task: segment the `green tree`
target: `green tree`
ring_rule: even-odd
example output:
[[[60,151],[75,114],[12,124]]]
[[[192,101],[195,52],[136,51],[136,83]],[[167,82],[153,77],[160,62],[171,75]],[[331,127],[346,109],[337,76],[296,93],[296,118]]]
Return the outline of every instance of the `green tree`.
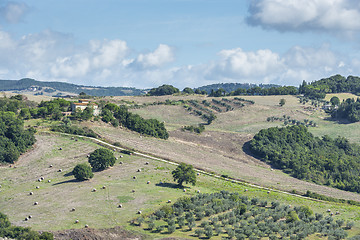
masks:
[[[196,174],[194,170],[192,165],[183,163],[181,163],[176,169],[172,171],[172,176],[173,174],[174,181],[177,181],[179,186],[182,187],[184,182],[186,183],[190,183],[193,185],[197,184],[196,183]]]
[[[279,104],[282,108],[283,104],[284,106],[286,102],[285,99],[281,98],[283,99],[280,99]]]
[[[187,87],[185,88],[184,88],[182,92],[186,94],[194,94],[194,93],[193,89],[192,89],[188,87]]]
[[[91,179],[93,177],[93,173],[91,168],[88,164],[84,163],[80,164],[77,164],[73,170],[73,173],[76,179],[80,181]]]
[[[115,163],[115,157],[112,151],[109,150],[104,148],[99,148],[101,149],[96,149],[95,151],[91,153],[88,160],[92,168],[96,171],[100,171],[105,169],[109,167],[109,166],[113,166]]]
[[[340,100],[337,96],[333,96],[330,100],[330,103],[334,106],[338,106],[340,104]]]

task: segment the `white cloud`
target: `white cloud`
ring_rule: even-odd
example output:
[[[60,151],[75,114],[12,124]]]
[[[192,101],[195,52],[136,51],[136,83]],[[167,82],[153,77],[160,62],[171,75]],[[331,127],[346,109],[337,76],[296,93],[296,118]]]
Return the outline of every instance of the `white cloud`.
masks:
[[[17,23],[22,20],[23,16],[26,14],[29,9],[29,8],[25,3],[9,2],[4,6],[0,6],[0,17],[6,20],[7,22],[12,23]]]
[[[159,47],[152,52],[145,54],[140,54],[134,62],[133,64],[138,67],[139,66],[142,68],[148,68],[161,67],[166,64],[173,62],[175,60],[174,55],[174,49],[169,46],[164,44],[160,44]]]
[[[360,21],[356,20],[360,18],[360,5],[357,1],[349,0],[266,0],[251,0],[249,11],[250,15],[246,20],[252,25],[258,25],[266,28],[275,29],[281,31],[295,31],[316,30],[352,33],[360,31]]]
[[[128,54],[129,50],[125,41],[119,40],[104,40],[103,42],[99,41],[91,41],[90,44],[91,49],[94,55],[93,60],[93,66],[97,68],[102,67],[109,67],[119,63],[119,60],[121,60]]]

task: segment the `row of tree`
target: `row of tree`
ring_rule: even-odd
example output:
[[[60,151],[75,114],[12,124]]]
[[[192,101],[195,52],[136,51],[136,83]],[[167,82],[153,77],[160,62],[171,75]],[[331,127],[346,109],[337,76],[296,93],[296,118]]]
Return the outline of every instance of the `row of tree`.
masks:
[[[356,144],[351,144],[346,138],[340,137],[333,139],[326,135],[321,138],[315,137],[309,132],[306,127],[301,126],[290,126],[282,128],[270,128],[259,131],[250,142],[250,148],[251,152],[275,167],[281,169],[295,177],[301,179],[309,180],[319,184],[323,184],[349,191],[360,192],[360,146]]]
[[[335,119],[346,119],[351,122],[359,122],[360,120],[360,98],[357,98],[357,101],[352,98],[348,98],[339,105],[338,106],[337,110],[335,107],[330,115]],[[336,101],[337,104],[339,104],[339,101]],[[336,105],[334,100],[334,102],[333,105]]]

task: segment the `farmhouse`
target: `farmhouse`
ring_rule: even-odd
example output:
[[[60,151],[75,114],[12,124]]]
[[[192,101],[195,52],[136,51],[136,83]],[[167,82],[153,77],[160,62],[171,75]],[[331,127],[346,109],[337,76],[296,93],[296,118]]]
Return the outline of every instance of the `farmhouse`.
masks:
[[[92,113],[96,116],[100,114],[100,112],[99,108],[97,104],[89,101],[90,100],[84,99],[79,99],[77,103],[72,103],[71,105],[72,113],[74,113],[78,110],[84,111],[83,110],[88,107],[92,107],[94,109],[94,113]]]

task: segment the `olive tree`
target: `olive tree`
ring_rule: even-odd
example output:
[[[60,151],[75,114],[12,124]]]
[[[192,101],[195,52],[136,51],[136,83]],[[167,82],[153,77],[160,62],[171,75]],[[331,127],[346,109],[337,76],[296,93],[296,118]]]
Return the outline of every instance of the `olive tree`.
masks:
[[[88,160],[92,168],[96,171],[100,171],[105,169],[109,167],[114,165],[116,159],[112,151],[109,150],[104,148],[99,148],[101,149],[96,149],[95,151],[91,153]]]
[[[194,170],[192,165],[183,163],[181,163],[176,169],[172,171],[172,176],[173,174],[174,181],[177,181],[179,186],[182,187],[184,182],[186,183],[190,183],[193,185],[197,184],[196,183],[196,174]]]

